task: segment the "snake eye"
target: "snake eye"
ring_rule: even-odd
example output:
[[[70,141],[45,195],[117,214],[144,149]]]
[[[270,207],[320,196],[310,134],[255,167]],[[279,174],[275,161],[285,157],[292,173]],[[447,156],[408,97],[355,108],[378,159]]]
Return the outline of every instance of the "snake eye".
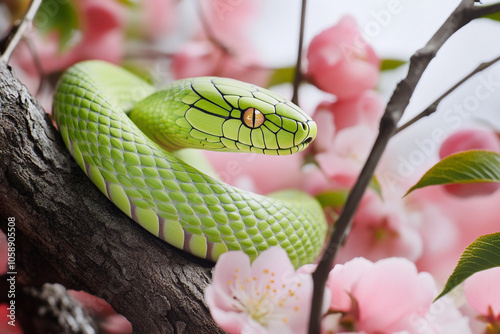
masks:
[[[243,116],[243,121],[247,127],[252,128],[256,128],[260,126],[264,123],[265,119],[265,116],[257,109],[253,108],[249,108],[244,111]]]

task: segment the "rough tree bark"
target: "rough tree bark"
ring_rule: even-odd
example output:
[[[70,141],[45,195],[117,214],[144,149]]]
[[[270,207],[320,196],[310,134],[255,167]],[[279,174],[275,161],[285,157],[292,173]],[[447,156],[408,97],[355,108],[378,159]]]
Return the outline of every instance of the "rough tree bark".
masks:
[[[111,304],[115,310],[130,319],[135,333],[222,333],[211,318],[203,300],[203,290],[210,280],[212,264],[190,256],[162,242],[148,233],[122,213],[91,183],[71,158],[50,119],[24,86],[18,81],[7,66],[0,62],[0,226],[5,232],[8,217],[16,217],[16,246],[17,282],[19,286],[38,286],[46,282],[60,282],[70,289],[83,290],[103,298]]]

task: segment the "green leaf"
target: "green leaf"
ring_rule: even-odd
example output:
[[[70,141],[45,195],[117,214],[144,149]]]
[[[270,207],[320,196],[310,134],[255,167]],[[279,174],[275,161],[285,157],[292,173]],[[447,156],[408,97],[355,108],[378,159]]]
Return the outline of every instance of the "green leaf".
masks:
[[[488,14],[490,15],[483,16],[483,18],[487,18],[495,21],[500,21],[500,12],[495,12],[497,13]]]
[[[320,203],[323,208],[327,208],[327,207],[336,209],[337,208],[342,208],[345,204],[346,201],[349,194],[349,189],[341,189],[339,190],[335,190],[327,191],[320,193],[315,196]],[[371,189],[381,198],[382,198],[381,188],[379,183],[377,179],[373,177],[370,182],[369,187]]]
[[[294,79],[295,73],[295,67],[288,67],[284,68],[279,68],[274,70],[272,74],[268,85],[269,87],[280,84],[285,83],[292,83]]]
[[[130,7],[138,7],[138,4],[136,0],[119,0],[117,1],[124,5]]]
[[[383,59],[380,66],[380,70],[383,71],[392,70],[397,68],[407,63],[407,61],[396,59]]]
[[[478,238],[466,248],[452,274],[449,278],[443,290],[435,300],[439,299],[476,272],[500,266],[500,233],[495,233],[482,236]]]
[[[327,191],[316,195],[316,198],[320,203],[323,208],[328,207],[335,208],[339,208],[343,207],[346,201],[347,197],[349,193],[348,190],[338,190],[334,191]]]
[[[448,156],[439,162],[426,172],[422,178],[412,187],[408,191],[405,196],[414,190],[428,186],[435,185],[458,183],[475,183],[500,182],[500,154],[490,151],[473,150],[462,152]]]
[[[59,33],[59,50],[63,51],[72,37],[74,33],[78,28],[78,18],[76,10],[70,1],[48,0],[43,0],[41,5],[35,17],[34,22],[35,25],[43,35],[47,35],[51,32],[55,30]]]
[[[369,184],[369,188],[373,190],[381,199],[382,197],[382,192],[380,184],[375,176],[373,176]]]

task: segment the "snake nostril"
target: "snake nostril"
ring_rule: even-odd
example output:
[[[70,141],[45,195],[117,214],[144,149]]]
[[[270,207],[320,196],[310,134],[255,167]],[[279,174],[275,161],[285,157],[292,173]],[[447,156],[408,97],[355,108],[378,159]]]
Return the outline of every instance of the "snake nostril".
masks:
[[[304,142],[305,144],[309,144],[313,139],[312,137],[308,137]]]
[[[305,123],[300,123],[301,126],[304,131],[307,130],[307,127]]]

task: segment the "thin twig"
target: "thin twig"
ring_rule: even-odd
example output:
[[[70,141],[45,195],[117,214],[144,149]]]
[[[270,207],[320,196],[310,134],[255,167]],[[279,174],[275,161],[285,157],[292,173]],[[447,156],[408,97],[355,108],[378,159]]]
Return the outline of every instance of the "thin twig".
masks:
[[[297,54],[297,60],[295,70],[295,75],[293,83],[293,95],[291,100],[293,103],[298,104],[298,89],[301,82],[303,78],[301,67],[302,60],[303,44],[304,34],[305,20],[306,12],[307,0],[302,0],[301,16],[300,27],[299,38],[299,42]]]
[[[441,101],[455,90],[461,85],[476,74],[482,71],[500,60],[500,55],[494,59],[490,61],[484,62],[479,65],[471,72],[464,77],[444,93],[424,110],[420,113],[404,124],[399,127],[395,130],[394,135],[400,132],[413,124],[423,118],[430,115],[435,112],[437,108]]]
[[[473,9],[473,19],[478,18],[491,14],[495,13],[500,11],[500,3],[495,3],[490,5],[484,6],[475,6]]]
[[[5,49],[0,57],[0,61],[8,63],[13,52],[16,47],[23,36],[28,26],[32,23],[37,12],[43,0],[32,0],[29,8],[19,25],[13,27],[7,38],[11,38],[7,45]]]
[[[419,80],[430,62],[447,39],[462,27],[478,16],[474,4],[475,0],[463,0],[423,48],[417,51],[410,59],[410,65],[407,76],[397,86],[387,106],[381,121],[379,133],[374,145],[354,187],[349,195],[339,220],[335,223],[335,228],[322,258],[313,274],[314,290],[310,317],[309,334],[320,333],[321,313],[325,284],[336,254],[351,228],[352,218],[367,187],[374,173],[376,167],[385,148],[397,125],[409,103],[411,97]]]

